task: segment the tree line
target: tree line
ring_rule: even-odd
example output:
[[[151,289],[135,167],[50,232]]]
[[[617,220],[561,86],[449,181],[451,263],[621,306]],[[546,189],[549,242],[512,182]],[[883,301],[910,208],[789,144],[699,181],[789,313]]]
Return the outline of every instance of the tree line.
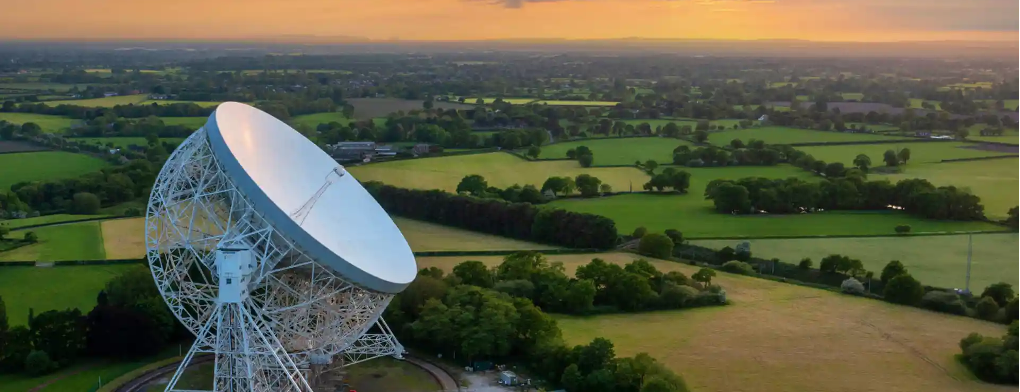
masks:
[[[455,358],[470,365],[482,361],[498,361],[511,360],[526,362],[528,368],[551,385],[571,392],[590,391],[674,392],[688,391],[684,380],[646,354],[623,358],[616,357],[611,341],[599,337],[587,345],[567,346],[555,320],[536,305],[540,303],[563,307],[589,304],[596,292],[592,282],[567,279],[560,264],[547,264],[542,256],[532,253],[520,253],[507,257],[503,264],[492,271],[478,261],[467,261],[456,266],[453,273],[447,274],[435,267],[422,270],[414,282],[392,300],[384,315],[404,343]],[[540,300],[534,301],[527,296],[528,292]]]
[[[483,199],[462,195],[456,195],[437,190],[413,190],[399,188],[376,182],[367,182],[365,187],[386,211],[393,214],[465,229],[508,237],[576,248],[610,249],[616,245],[618,235],[613,221],[601,216],[571,212],[559,209],[540,208],[528,203],[511,203],[501,200]]]
[[[37,314],[30,308],[27,325],[9,326],[5,303],[0,297],[0,372],[25,374],[34,377],[73,365],[83,357],[121,360],[142,357],[155,354],[169,342],[189,335],[185,328],[177,322],[164,303],[145,268],[136,268],[112,279],[98,295],[95,307],[85,315],[78,309],[50,310]]]
[[[714,179],[706,186],[705,197],[712,200],[716,210],[725,213],[745,214],[763,211],[770,213],[801,213],[818,209],[847,210],[884,210],[892,206],[902,207],[907,213],[930,219],[972,220],[984,220],[984,208],[980,203],[980,198],[952,186],[937,187],[923,179],[905,179],[894,184],[888,181],[864,181],[859,178],[839,178],[810,182],[794,178],[786,179],[769,179],[757,177],[750,177],[737,180]]]

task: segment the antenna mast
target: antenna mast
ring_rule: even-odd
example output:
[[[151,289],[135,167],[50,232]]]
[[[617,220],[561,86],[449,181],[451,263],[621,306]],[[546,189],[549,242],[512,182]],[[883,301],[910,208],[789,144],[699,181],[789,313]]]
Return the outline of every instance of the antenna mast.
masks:
[[[303,225],[304,221],[317,201],[318,201],[327,189],[330,186],[338,179],[343,177],[346,173],[342,166],[338,166],[326,175],[323,184],[314,195],[309,198],[301,207],[290,214],[291,218],[295,220],[299,225]],[[336,177],[331,176],[335,173]]]

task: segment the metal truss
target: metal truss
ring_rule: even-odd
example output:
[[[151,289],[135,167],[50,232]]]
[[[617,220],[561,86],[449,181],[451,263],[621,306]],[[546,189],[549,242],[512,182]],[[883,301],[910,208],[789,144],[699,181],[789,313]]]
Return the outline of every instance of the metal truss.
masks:
[[[192,349],[197,353],[216,353],[217,366],[228,359],[220,355],[225,345],[208,340],[233,335],[221,335],[218,318],[225,314],[218,301],[217,268],[214,255],[218,246],[228,240],[243,243],[254,254],[246,310],[251,321],[246,324],[230,324],[229,330],[248,331],[248,344],[258,346],[276,340],[289,361],[300,369],[307,369],[314,358],[337,358],[343,366],[384,355],[398,356],[404,351],[380,317],[393,295],[368,290],[348,281],[304,254],[284,233],[279,232],[254,209],[248,199],[231,181],[212,154],[204,129],[198,129],[174,151],[162,169],[151,192],[145,224],[147,257],[157,287],[171,311],[199,340]],[[300,374],[285,372],[279,363],[265,360],[266,355],[245,354],[244,361],[254,374],[280,374],[287,378],[301,378]],[[228,320],[246,320],[232,309],[227,309]],[[275,377],[265,376],[265,385],[280,386]],[[235,391],[229,388],[217,382],[215,391]],[[365,334],[374,325],[379,325],[380,333]],[[257,338],[256,330],[265,335],[265,339]]]

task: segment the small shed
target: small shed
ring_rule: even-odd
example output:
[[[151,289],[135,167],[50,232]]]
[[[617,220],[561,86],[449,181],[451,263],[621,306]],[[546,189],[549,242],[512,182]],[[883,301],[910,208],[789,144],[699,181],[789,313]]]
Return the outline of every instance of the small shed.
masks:
[[[510,386],[517,385],[518,381],[518,376],[512,371],[507,370],[500,372],[499,377],[499,384]]]

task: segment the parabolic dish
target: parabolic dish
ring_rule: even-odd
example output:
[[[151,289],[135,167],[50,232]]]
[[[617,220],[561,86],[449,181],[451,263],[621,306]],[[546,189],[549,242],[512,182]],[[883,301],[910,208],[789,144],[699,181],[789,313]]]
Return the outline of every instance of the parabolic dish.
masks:
[[[398,293],[416,277],[417,268],[412,251],[392,219],[350,173],[339,176],[332,172],[339,166],[336,161],[305,137],[275,117],[247,105],[234,102],[225,102],[211,115],[205,127],[213,153],[235,186],[247,197],[258,212],[308,256],[354,283],[372,290],[388,293]],[[333,181],[307,210],[308,202],[322,190],[328,178]],[[308,215],[296,219],[293,215],[304,207]]]

